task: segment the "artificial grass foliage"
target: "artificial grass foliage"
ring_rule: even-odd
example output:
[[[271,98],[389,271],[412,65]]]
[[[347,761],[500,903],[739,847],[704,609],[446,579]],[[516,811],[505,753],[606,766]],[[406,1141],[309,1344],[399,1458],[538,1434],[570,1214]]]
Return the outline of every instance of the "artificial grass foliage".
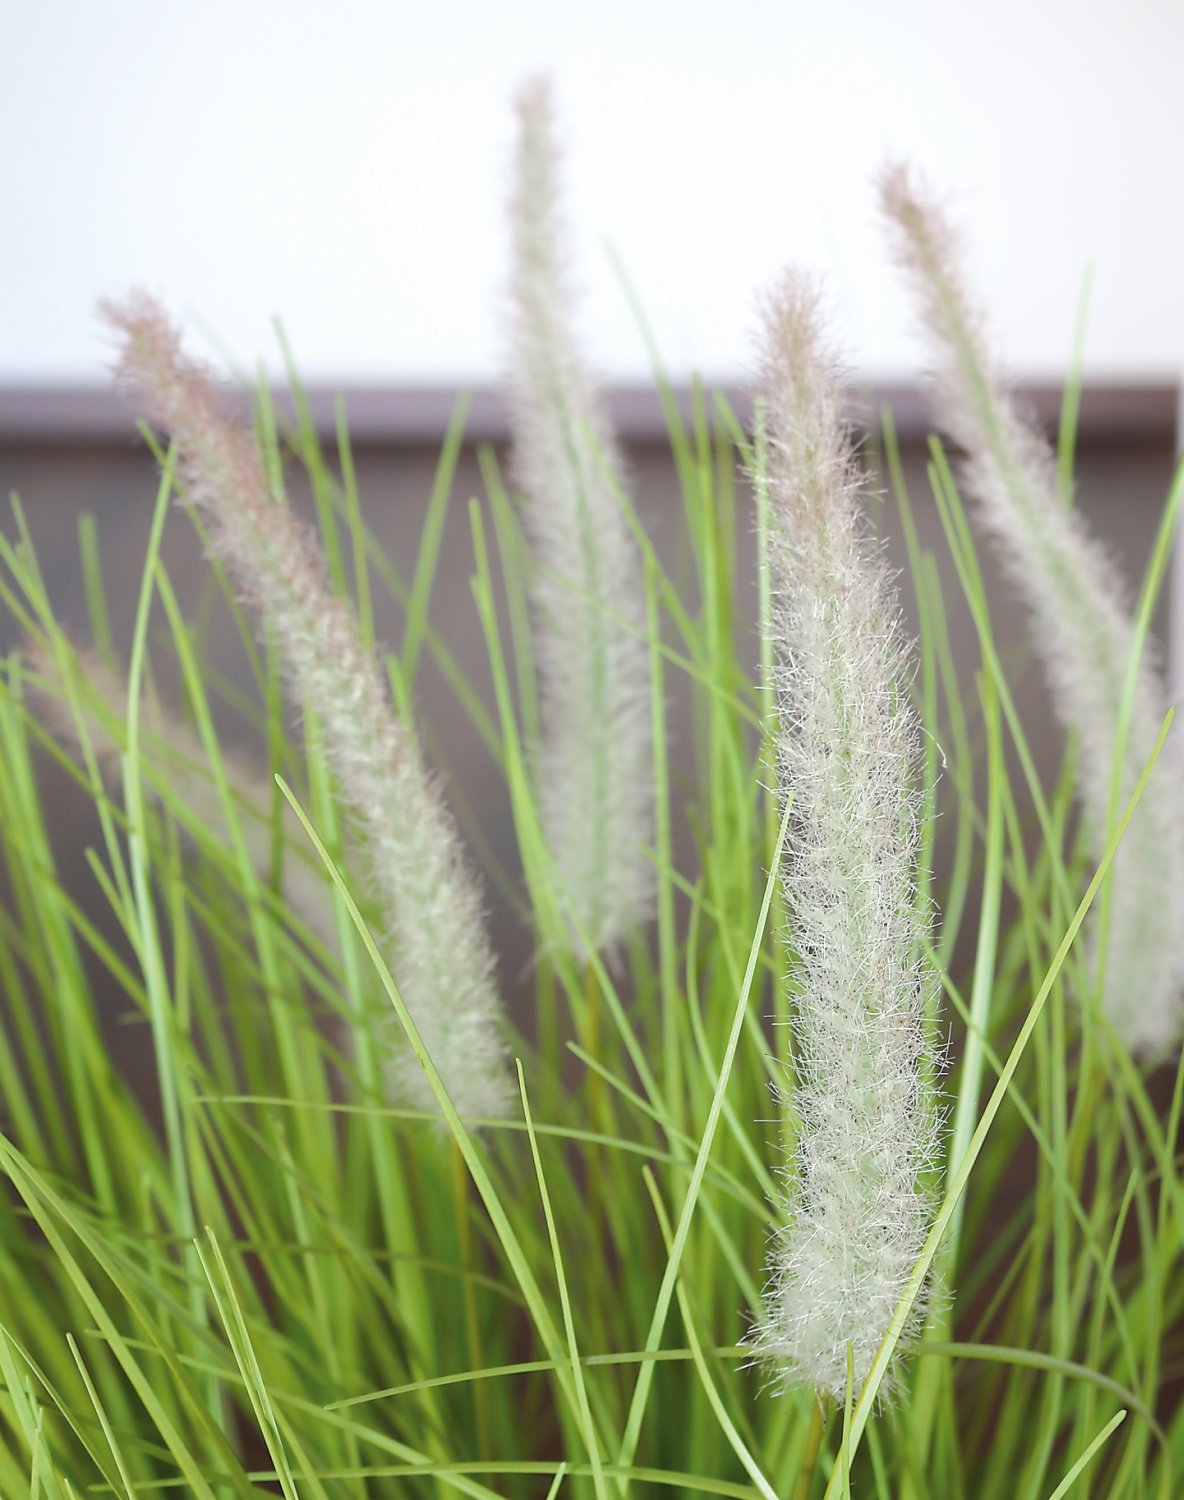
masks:
[[[926,729],[921,883],[940,915],[926,955],[942,986],[927,1023],[938,1046],[953,1034],[936,1213],[909,1291],[936,1271],[940,1290],[917,1348],[901,1356],[893,1403],[876,1402],[893,1347],[885,1341],[865,1386],[821,1407],[808,1389],[773,1395],[744,1342],[758,1316],[781,1167],[797,1126],[783,1064],[794,934],[782,924],[776,874],[790,815],[769,788],[770,653],[753,641],[739,595],[755,572],[761,616],[771,616],[768,565],[735,475],[764,472],[761,442],[701,391],[689,425],[668,400],[671,447],[682,485],[690,583],[665,567],[619,486],[614,491],[639,552],[646,604],[641,636],[649,662],[655,917],[610,968],[589,942],[577,958],[557,939],[573,922],[549,863],[532,752],[538,726],[524,535],[491,453],[471,512],[474,612],[487,646],[492,713],[432,627],[433,583],[463,430],[463,411],[449,433],[416,558],[382,558],[360,507],[343,414],[331,451],[319,439],[297,388],[292,429],[261,394],[256,429],[273,486],[296,465],[310,477],[330,581],[353,598],[367,640],[383,593],[394,597],[406,625],[388,674],[402,706],[430,656],[504,774],[524,878],[516,898],[539,948],[511,1044],[519,1102],[506,1120],[461,1120],[425,1052],[434,1112],[391,1105],[384,1082],[391,1053],[417,1047],[414,1024],[383,956],[372,893],[358,883],[315,712],[295,732],[282,704],[273,646],[259,645],[217,566],[221,605],[238,614],[256,679],[252,698],[227,694],[198,620],[185,620],[157,544],[177,488],[175,462],[166,452],[121,709],[111,712],[58,624],[17,505],[14,541],[0,540],[0,598],[39,654],[6,662],[0,700],[0,828],[7,895],[1,911],[0,1493],[65,1499],[82,1494],[311,1497],[678,1494],[917,1497],[1171,1496],[1184,1463],[1184,1417],[1168,1396],[1181,1361],[1183,1196],[1177,1139],[1184,1083],[1135,1063],[1100,1014],[1078,928],[1104,891],[1129,806],[1119,807],[1099,866],[1076,835],[1070,759],[1054,786],[1042,787],[1013,697],[956,482],[935,444],[929,497],[904,493],[890,422],[881,437],[909,550],[920,637],[914,699]],[[92,799],[98,833],[88,864],[107,911],[95,922],[57,861],[45,784],[52,769]],[[261,819],[244,801],[214,722],[237,710],[248,716],[274,791]],[[201,763],[179,764],[143,685],[173,656]],[[132,1086],[99,994],[111,993],[151,1034],[152,1088]],[[111,661],[98,524],[81,531],[94,649]],[[935,503],[959,589],[944,596],[909,509]],[[1182,486],[1175,485],[1148,572],[1135,627],[1141,649],[1168,556]],[[671,778],[671,699],[685,695],[692,706],[694,785]],[[982,657],[976,681],[957,677],[947,620],[970,614]],[[285,899],[285,872],[298,863],[324,903],[315,925]],[[45,696],[60,697],[76,728],[68,744],[45,729]],[[1028,1188],[999,1213],[1018,1161]]]

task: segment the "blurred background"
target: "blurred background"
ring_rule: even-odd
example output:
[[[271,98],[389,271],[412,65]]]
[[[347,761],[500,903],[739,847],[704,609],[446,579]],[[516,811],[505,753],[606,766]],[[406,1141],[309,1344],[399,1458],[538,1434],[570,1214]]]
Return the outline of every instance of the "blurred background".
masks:
[[[733,382],[747,367],[754,294],[791,257],[825,269],[854,366],[872,379],[909,379],[917,365],[904,300],[885,258],[869,182],[886,157],[908,156],[950,193],[974,250],[980,288],[1017,375],[1056,380],[1065,367],[1084,270],[1097,267],[1086,368],[1098,380],[1175,380],[1184,338],[1184,200],[1173,184],[1184,10],[1177,0],[997,0],[989,6],[951,6],[936,0],[838,4],[608,0],[584,8],[532,0],[415,5],[403,0],[208,0],[201,5],[53,0],[5,9],[0,178],[8,225],[0,251],[0,381],[99,381],[105,352],[92,315],[97,297],[144,282],[246,366],[275,354],[270,318],[282,314],[309,383],[492,381],[502,368],[499,309],[507,262],[503,214],[515,84],[533,70],[551,74],[568,143],[568,202],[591,352],[610,381],[647,379],[650,361],[604,248],[611,242],[636,287],[673,376]]]
[[[0,487],[18,491],[62,617],[84,639],[89,628],[76,540],[80,513],[94,513],[116,644],[126,644],[156,475],[127,405],[110,392],[96,299],[141,284],[160,295],[189,328],[190,345],[243,377],[283,378],[273,317],[281,317],[317,423],[332,447],[334,395],[345,396],[364,511],[400,571],[409,574],[442,440],[459,392],[473,393],[433,606],[439,634],[483,692],[488,675],[468,584],[473,565],[465,502],[483,491],[478,446],[505,459],[506,425],[497,389],[504,361],[507,196],[516,84],[534,71],[551,75],[566,149],[565,194],[585,348],[604,381],[629,458],[638,507],[673,568],[680,557],[680,497],[631,286],[685,407],[693,373],[744,406],[757,293],[789,259],[826,273],[835,320],[865,410],[892,403],[924,539],[944,553],[925,477],[927,419],[906,295],[886,256],[871,183],[885,159],[908,157],[945,193],[967,236],[979,295],[1010,371],[1041,419],[1055,427],[1085,285],[1091,277],[1079,446],[1079,499],[1136,586],[1174,469],[1184,331],[1184,198],[1175,182],[1184,9],[1178,0],[853,4],[600,0],[594,8],[516,0],[498,5],[222,0],[193,5],[53,0],[5,10],[0,169]],[[511,854],[504,791],[444,682],[425,677],[423,712],[451,794],[493,858]],[[196,609],[208,577],[191,525],[174,515],[164,553],[183,603]],[[1020,671],[1022,702],[1050,773],[1060,748],[1037,673]],[[211,623],[209,639],[231,681],[244,674],[229,612]],[[738,519],[740,599],[750,608],[751,514],[743,501]],[[397,601],[381,601],[379,636],[397,649],[402,625]],[[955,617],[960,665],[976,666],[970,621]],[[1017,663],[1025,660],[1024,619],[1012,609]],[[293,471],[293,503],[308,505],[307,488]],[[1165,650],[1170,628],[1166,605],[1157,624]],[[226,733],[248,734],[228,709]],[[1172,667],[1180,684],[1184,631]]]

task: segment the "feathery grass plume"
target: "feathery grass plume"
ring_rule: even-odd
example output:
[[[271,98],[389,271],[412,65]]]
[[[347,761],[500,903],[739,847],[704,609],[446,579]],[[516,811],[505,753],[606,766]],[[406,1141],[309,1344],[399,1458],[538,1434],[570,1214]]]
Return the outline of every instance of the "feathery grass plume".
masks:
[[[793,805],[783,879],[790,944],[797,954],[793,1027],[797,1084],[789,1099],[800,1123],[781,1224],[772,1244],[764,1317],[752,1341],[783,1382],[801,1381],[842,1400],[851,1350],[856,1388],[862,1385],[929,1230],[933,1207],[921,1180],[937,1154],[939,1111],[923,1079],[927,1045],[922,1018],[935,976],[920,958],[929,918],[917,892],[919,724],[908,694],[906,652],[892,583],[874,542],[865,535],[862,502],[865,485],[844,421],[842,376],[821,332],[818,292],[807,276],[790,271],[767,300],[760,386],[768,424],[769,554],[774,594],[779,786]],[[916,1305],[905,1337],[919,1326],[924,1306]]]
[[[326,750],[390,930],[385,936],[392,972],[458,1112],[473,1117],[506,1115],[512,1095],[500,1029],[501,1009],[480,894],[463,857],[458,831],[437,787],[425,770],[414,728],[394,712],[377,656],[364,647],[349,603],[330,592],[315,537],[286,506],[273,500],[253,436],[221,412],[211,373],[182,352],[179,336],[158,304],[141,292],[120,304],[104,304],[105,317],[125,338],[117,372],[144,392],[150,417],[177,442],[185,499],[205,515],[213,548],[274,634],[295,690],[322,720]],[[400,1101],[435,1112],[435,1099],[411,1051],[400,1047],[390,1069],[392,1090]]]
[[[79,749],[84,732],[95,754],[101,774],[109,785],[118,785],[123,744],[120,728],[128,706],[128,681],[91,651],[71,646],[69,665],[63,668],[44,642],[30,639],[21,651],[40,722],[68,747]],[[154,743],[167,774],[169,787],[198,825],[225,834],[228,830],[226,815],[199,737],[176,715],[153,700],[149,743]],[[282,808],[284,842],[288,848],[283,867],[282,898],[308,929],[332,952],[340,950],[329,891],[320,863],[314,864],[304,849],[308,840],[287,803]],[[268,875],[272,858],[271,786],[246,758],[220,747],[220,758],[235,805],[237,822],[253,869],[263,879]],[[65,679],[68,670],[81,688],[80,701],[72,707]]]
[[[612,953],[652,908],[654,876],[643,850],[650,841],[653,818],[648,653],[644,633],[644,606],[636,550],[619,503],[622,467],[609,422],[574,340],[563,228],[557,203],[557,154],[549,89],[543,80],[532,80],[518,98],[519,135],[513,198],[512,353],[510,385],[515,477],[526,499],[526,521],[536,560],[531,595],[536,616],[543,724],[538,773],[544,832],[572,910],[567,937],[571,950],[584,959],[590,950]]]
[[[881,198],[898,260],[911,281],[934,349],[933,390],[941,424],[965,453],[965,486],[977,502],[977,513],[1027,604],[1061,724],[1078,740],[1078,791],[1093,855],[1099,859],[1106,844],[1116,740],[1135,632],[1123,582],[1112,561],[1059,491],[1054,454],[1042,434],[1022,418],[995,369],[981,321],[963,289],[961,246],[945,215],[905,167],[897,164],[882,174]],[[1180,1038],[1184,992],[1184,943],[1180,942],[1181,894],[1184,890],[1184,786],[1167,763],[1155,769],[1113,861],[1102,995],[1104,1011],[1127,1046],[1146,1057],[1160,1054]],[[1155,745],[1168,702],[1154,654],[1146,649],[1138,669],[1122,754],[1116,808],[1128,801]],[[1100,902],[1091,937],[1096,948],[1103,906]]]

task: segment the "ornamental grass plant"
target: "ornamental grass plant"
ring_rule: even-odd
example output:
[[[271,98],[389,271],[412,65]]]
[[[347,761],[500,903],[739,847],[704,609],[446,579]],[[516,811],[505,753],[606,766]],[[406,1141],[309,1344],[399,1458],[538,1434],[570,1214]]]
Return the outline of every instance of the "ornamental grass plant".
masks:
[[[697,387],[688,419],[657,368],[683,504],[685,575],[654,547],[573,329],[554,127],[543,87],[521,97],[506,360],[515,438],[509,466],[482,454],[483,494],[453,493],[451,436],[416,555],[386,557],[366,521],[344,423],[333,445],[317,434],[295,381],[291,424],[262,384],[244,424],[156,303],[127,298],[107,310],[158,487],[132,633],[113,649],[104,613],[102,519],[82,531],[93,644],[66,632],[38,564],[21,498],[0,541],[0,604],[20,641],[0,679],[0,1496],[322,1500],[671,1495],[880,1500],[1171,1500],[1184,1483],[1184,1199],[1178,926],[1175,748],[1147,640],[1183,492],[1174,484],[1144,576],[1097,599],[1098,548],[1051,484],[1043,440],[1019,421],[962,307],[946,244],[899,176],[886,178],[885,202],[939,354],[934,377],[940,419],[970,460],[963,471],[934,437],[925,494],[906,489],[890,412],[871,414],[867,447],[855,441],[817,283],[795,269],[761,303],[753,422]],[[499,972],[485,909],[495,870],[465,835],[423,729],[417,666],[431,656],[501,775],[533,960],[525,977]],[[978,562],[981,517],[1027,597],[1070,736],[1058,774],[1042,782]],[[164,527],[198,528],[216,597],[241,632],[255,693],[232,692],[163,560]],[[470,681],[433,625],[440,529],[450,506],[471,535],[472,613],[488,666]],[[84,871],[65,867],[48,787],[66,777],[94,811]],[[119,1042],[134,1030],[150,1038],[151,1078],[133,1078]],[[894,581],[875,538],[891,527],[905,537],[910,567]],[[403,617],[401,645],[374,636],[378,594]],[[978,671],[958,671],[953,622],[972,622]],[[941,519],[940,559],[918,540],[921,506]],[[1059,453],[1070,468],[1076,393],[1069,391]],[[291,495],[308,479],[316,524],[296,515]],[[676,748],[674,702],[690,709]]]

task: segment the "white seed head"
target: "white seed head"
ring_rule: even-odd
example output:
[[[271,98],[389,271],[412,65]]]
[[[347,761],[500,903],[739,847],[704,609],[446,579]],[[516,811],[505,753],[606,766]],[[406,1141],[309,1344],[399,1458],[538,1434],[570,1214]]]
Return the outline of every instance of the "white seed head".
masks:
[[[753,1342],[783,1384],[799,1380],[842,1400],[851,1348],[856,1388],[862,1384],[920,1253],[933,1212],[922,1178],[936,1156],[939,1114],[923,1078],[931,1066],[922,1017],[935,980],[920,958],[929,920],[917,892],[919,725],[907,691],[906,655],[893,588],[877,547],[864,533],[864,483],[844,420],[842,372],[823,344],[817,292],[807,277],[791,272],[766,301],[760,384],[768,425],[769,553],[773,584],[780,790],[793,803],[782,877],[793,966],[796,1087],[789,1098],[800,1125],[779,1229],[772,1248],[764,1319]],[[924,1316],[924,1295],[912,1310],[905,1340]]]
[[[1055,460],[1045,436],[1022,417],[995,369],[981,322],[963,287],[961,248],[944,212],[902,165],[884,172],[880,194],[897,258],[912,284],[933,355],[932,386],[940,423],[965,453],[964,480],[979,517],[1032,615],[1034,641],[1047,674],[1056,711],[1064,728],[1078,739],[1078,794],[1096,860],[1105,852],[1117,731],[1122,715],[1123,686],[1136,634],[1122,577],[1077,510],[1066,504],[1058,487]],[[1184,1007],[1184,780],[1171,756],[1156,765],[1113,861],[1102,1001],[1106,1014],[1128,1047],[1154,1057],[1179,1041]],[[1117,813],[1125,807],[1155,746],[1168,699],[1153,649],[1146,649],[1139,667],[1120,768]],[[1091,915],[1091,941],[1096,947],[1104,903],[1097,901]]]
[[[538,771],[543,826],[556,870],[573,912],[566,940],[577,956],[616,950],[630,931],[649,916],[653,902],[654,869],[643,851],[652,841],[652,774],[648,653],[638,557],[621,508],[622,468],[610,424],[576,346],[557,192],[557,157],[549,92],[542,80],[524,87],[518,103],[520,129],[513,201],[512,346],[510,386],[515,478],[525,498],[525,519],[535,558],[532,588],[543,725]]]
[[[84,734],[106,783],[117,785],[125,743],[123,721],[128,709],[129,687],[126,676],[90,651],[72,646],[66,668],[43,643],[29,640],[22,652],[35,694],[38,718],[64,744],[80,749]],[[150,725],[145,744],[162,770],[167,770],[168,786],[197,825],[223,836],[228,832],[226,813],[200,740],[187,723],[154,698],[147,705]],[[285,802],[282,824],[285,848],[282,895],[286,904],[327,948],[336,953],[339,945],[325,875],[306,850],[307,841],[297,819]],[[220,760],[235,807],[235,818],[253,869],[262,879],[267,877],[272,861],[271,786],[248,759],[225,746],[219,746]],[[72,706],[65,680],[67,670],[74,678],[79,691]]]
[[[213,380],[206,370],[182,352],[178,335],[158,306],[142,294],[105,310],[108,321],[125,336],[118,372],[144,392],[150,417],[175,438],[186,501],[202,509],[216,553],[273,632],[297,695],[322,721],[326,750],[378,899],[391,927],[385,938],[395,979],[429,1053],[459,1113],[473,1117],[505,1116],[513,1097],[500,1028],[501,1008],[479,890],[464,860],[457,829],[436,784],[424,768],[414,728],[393,710],[378,657],[363,645],[350,604],[330,591],[315,537],[287,506],[273,501],[252,435],[221,413]],[[397,1048],[390,1069],[396,1099],[435,1112],[435,1098],[409,1047]]]

